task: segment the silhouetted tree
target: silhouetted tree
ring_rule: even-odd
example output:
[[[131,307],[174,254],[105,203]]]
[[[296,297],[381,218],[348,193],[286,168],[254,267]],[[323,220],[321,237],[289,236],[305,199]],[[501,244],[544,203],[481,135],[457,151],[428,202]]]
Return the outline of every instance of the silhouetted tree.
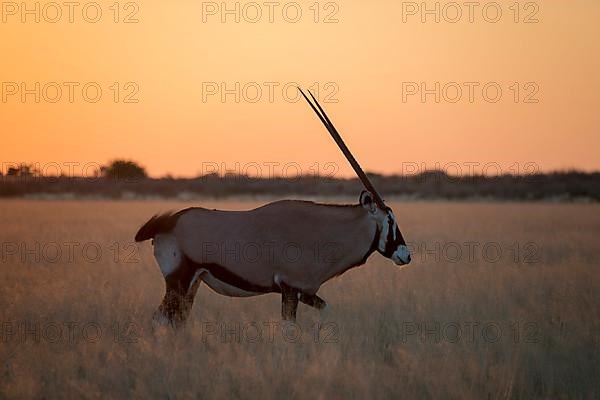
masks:
[[[113,179],[137,179],[146,178],[147,174],[144,168],[137,164],[136,162],[128,160],[114,160],[107,166],[101,167],[101,174],[105,177]]]
[[[37,171],[33,165],[23,164],[18,165],[20,166],[12,167],[12,166],[8,168],[7,172],[7,176],[32,177]]]

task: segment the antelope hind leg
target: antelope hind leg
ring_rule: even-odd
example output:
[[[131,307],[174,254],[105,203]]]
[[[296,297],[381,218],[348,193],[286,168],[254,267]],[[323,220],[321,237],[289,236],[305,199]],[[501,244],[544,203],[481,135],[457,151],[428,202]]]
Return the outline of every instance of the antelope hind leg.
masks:
[[[174,273],[165,277],[165,281],[166,291],[162,302],[153,317],[153,322],[159,325],[169,325],[174,328],[178,328],[182,326],[188,318],[192,309],[195,296],[202,280],[202,271],[186,270],[186,266],[182,263],[179,269]]]

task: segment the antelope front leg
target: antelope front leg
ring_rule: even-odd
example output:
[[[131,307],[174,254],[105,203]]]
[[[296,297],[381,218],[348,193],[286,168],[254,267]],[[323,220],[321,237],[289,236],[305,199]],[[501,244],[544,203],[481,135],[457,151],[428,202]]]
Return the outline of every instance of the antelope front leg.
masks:
[[[291,287],[282,282],[281,284],[282,302],[282,320],[289,321],[296,322],[296,313],[298,305],[299,298],[299,294],[298,290]]]
[[[316,295],[309,295],[302,293],[299,298],[299,301],[311,307],[321,310],[328,306],[327,305],[327,304],[323,299]]]

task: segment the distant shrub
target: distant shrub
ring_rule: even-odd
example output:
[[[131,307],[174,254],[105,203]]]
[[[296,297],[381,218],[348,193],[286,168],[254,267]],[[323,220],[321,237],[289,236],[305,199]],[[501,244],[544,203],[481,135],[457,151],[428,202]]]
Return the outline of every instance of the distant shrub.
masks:
[[[145,169],[133,161],[127,160],[113,160],[108,166],[104,166],[101,168],[101,172],[104,177],[114,179],[140,179],[148,177]]]
[[[22,163],[22,164],[13,167],[13,166],[9,167],[7,171],[7,176],[11,176],[28,177],[33,176],[38,172],[33,165]]]

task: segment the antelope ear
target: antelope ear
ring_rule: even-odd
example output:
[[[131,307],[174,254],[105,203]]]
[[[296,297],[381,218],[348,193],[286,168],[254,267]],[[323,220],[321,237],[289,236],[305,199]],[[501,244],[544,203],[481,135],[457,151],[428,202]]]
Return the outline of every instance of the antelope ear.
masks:
[[[367,210],[372,213],[376,213],[376,206],[373,200],[373,197],[371,193],[367,191],[362,191],[359,202],[360,202],[361,206]]]

